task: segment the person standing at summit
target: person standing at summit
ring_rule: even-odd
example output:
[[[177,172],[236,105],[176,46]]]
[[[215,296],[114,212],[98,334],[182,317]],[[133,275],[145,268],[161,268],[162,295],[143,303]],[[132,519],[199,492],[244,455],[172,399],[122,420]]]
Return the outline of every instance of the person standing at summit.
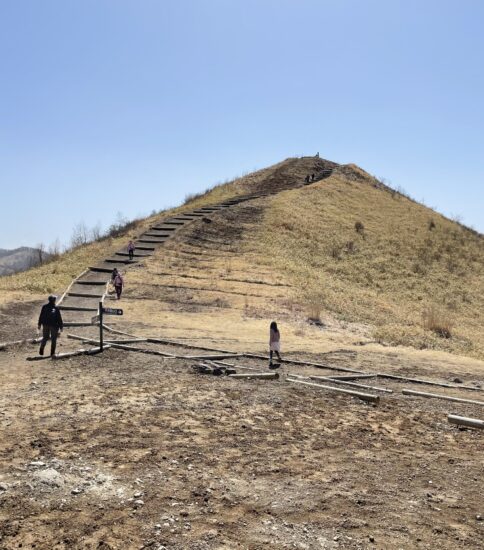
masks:
[[[48,303],[42,307],[38,322],[38,329],[43,331],[42,339],[39,351],[39,355],[44,355],[44,351],[46,344],[49,339],[51,340],[51,356],[55,356],[56,345],[59,334],[63,329],[63,322],[60,310],[58,306],[56,306],[56,301],[57,297],[51,294],[48,298]]]

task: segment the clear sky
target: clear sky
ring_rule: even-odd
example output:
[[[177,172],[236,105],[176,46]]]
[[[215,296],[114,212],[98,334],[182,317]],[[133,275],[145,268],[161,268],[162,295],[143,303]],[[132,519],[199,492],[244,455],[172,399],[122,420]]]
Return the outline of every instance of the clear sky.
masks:
[[[484,232],[484,31],[484,2],[478,0],[107,0],[0,0],[0,181],[3,208],[0,217],[0,249],[69,239],[76,223],[109,225],[119,211],[129,218],[181,202],[186,194],[294,155],[315,154],[342,163],[353,162],[448,215],[460,214],[465,222]]]

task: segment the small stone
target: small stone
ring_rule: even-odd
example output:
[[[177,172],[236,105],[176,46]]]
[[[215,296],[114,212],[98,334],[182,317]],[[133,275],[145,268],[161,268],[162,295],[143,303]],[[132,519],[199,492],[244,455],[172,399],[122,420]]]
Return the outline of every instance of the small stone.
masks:
[[[29,466],[34,467],[41,467],[45,466],[45,463],[41,461],[34,461],[30,462]]]
[[[369,541],[372,543],[376,542],[375,541],[375,538],[374,537],[370,535],[369,537]]]
[[[333,539],[335,542],[339,541],[340,536],[339,538],[339,536],[334,536]]]
[[[134,493],[134,498],[140,498],[143,494],[144,493],[137,491],[139,492]]]
[[[461,384],[462,382],[463,381],[459,378],[457,377],[453,379],[453,382],[456,383]]]
[[[134,501],[134,505],[135,507],[139,507],[144,505],[144,501],[140,499],[138,499]]]
[[[59,472],[52,468],[46,468],[48,469],[41,470],[34,473],[33,476],[38,482],[42,483],[51,487],[61,487],[64,483],[64,478]]]
[[[482,516],[478,514],[477,516],[476,514],[476,520],[478,521],[482,521],[483,519],[483,517]]]
[[[76,495],[81,493],[83,491],[79,488],[74,488],[71,490],[71,494]]]

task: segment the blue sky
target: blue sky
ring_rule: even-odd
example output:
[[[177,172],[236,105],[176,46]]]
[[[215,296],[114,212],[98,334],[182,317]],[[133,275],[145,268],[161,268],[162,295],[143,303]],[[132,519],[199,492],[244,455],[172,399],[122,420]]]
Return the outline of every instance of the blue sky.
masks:
[[[73,226],[82,220],[89,226],[111,224],[119,210],[128,218],[180,203],[186,194],[294,155],[321,153],[323,157],[343,163],[354,162],[373,174],[384,177],[445,214],[460,214],[465,222],[484,232],[483,206],[484,98],[484,4],[478,0],[453,1],[413,0],[130,0],[24,0],[20,2],[0,0],[0,181],[3,203],[0,221],[0,248],[69,241]]]

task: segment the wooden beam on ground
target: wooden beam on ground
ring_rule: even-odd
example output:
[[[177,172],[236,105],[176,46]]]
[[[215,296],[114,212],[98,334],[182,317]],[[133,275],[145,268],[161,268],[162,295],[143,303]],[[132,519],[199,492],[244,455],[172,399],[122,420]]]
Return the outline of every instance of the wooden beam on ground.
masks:
[[[465,417],[449,414],[447,418],[449,423],[454,424],[461,426],[471,427],[480,429],[484,429],[484,420],[477,419]]]
[[[142,343],[147,342],[147,338],[134,338],[132,339],[128,339],[112,340],[108,340],[104,339],[105,343],[120,344],[125,344]]]
[[[228,354],[226,355],[200,355],[180,356],[185,359],[196,360],[219,360],[226,359],[239,358],[243,356],[240,354]]]
[[[41,342],[42,338],[40,337],[38,338],[26,339],[14,341],[0,343],[0,350],[6,349],[6,348],[19,345],[29,344],[33,344]]]
[[[287,364],[292,364],[305,366],[309,366],[317,368],[337,371],[353,373],[358,374],[367,374],[367,373],[357,370],[344,367],[330,365],[312,362],[304,361],[297,360],[284,358],[282,363]],[[261,359],[267,361],[269,356],[256,354],[248,353],[244,353],[243,356],[247,358]]]
[[[404,389],[402,392],[405,395],[420,397],[431,398],[436,398],[451,401],[469,404],[479,405],[484,406],[484,401],[472,400],[454,397],[449,396],[441,394],[437,394]]]
[[[177,358],[178,356],[154,350],[150,350],[133,346],[118,344],[110,342],[108,345],[113,348],[118,349],[137,352],[169,358]],[[71,334],[67,334],[67,337],[74,339],[81,340],[88,343],[95,344],[99,345],[99,340],[91,339]]]
[[[378,374],[357,374],[353,375],[340,375],[330,376],[326,377],[331,379],[344,381],[346,380],[350,381],[352,380],[363,379],[374,378],[378,377]]]
[[[259,370],[257,368],[246,366],[241,365],[237,365],[233,363],[229,363],[224,361],[208,361],[209,364],[212,364],[216,366],[223,366],[232,368],[250,370],[255,371]]]
[[[470,390],[475,391],[484,391],[482,388],[453,384],[432,381],[428,380],[412,378],[402,376],[383,373],[378,373],[378,377],[413,383],[421,384],[430,385],[449,388]]]
[[[293,383],[300,384],[316,388],[322,389],[352,396],[352,397],[356,397],[367,402],[375,403],[379,402],[380,398],[379,396],[340,388],[336,388],[332,386],[330,386],[308,382],[301,380],[297,380],[289,378],[286,378],[286,381]]]
[[[255,373],[251,373],[229,374],[228,376],[229,378],[238,379],[279,379],[279,374],[275,372],[271,373],[263,373],[257,372]]]
[[[84,355],[92,355],[100,353],[103,351],[100,347],[95,347],[95,348],[75,350],[75,351],[58,354],[51,357],[52,360],[59,360],[77,356]],[[105,345],[103,350],[109,349],[110,345]]]
[[[332,377],[309,376],[311,380],[321,380],[341,385],[351,386],[352,387],[370,390],[377,391],[385,393],[393,393],[393,390],[385,388],[378,386],[370,386],[344,380],[336,379]]]

